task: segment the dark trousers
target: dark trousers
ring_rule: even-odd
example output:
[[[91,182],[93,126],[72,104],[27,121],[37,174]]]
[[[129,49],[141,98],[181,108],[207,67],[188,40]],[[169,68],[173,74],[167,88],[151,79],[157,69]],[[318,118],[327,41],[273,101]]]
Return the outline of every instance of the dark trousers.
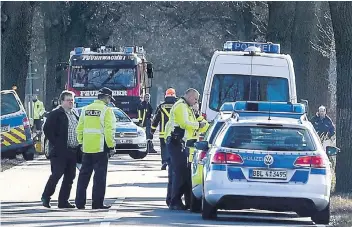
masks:
[[[99,207],[103,205],[105,195],[106,185],[106,180],[108,161],[108,152],[100,152],[98,153],[83,153],[82,160],[82,166],[79,175],[77,186],[76,197],[75,202],[77,207],[84,207],[86,203],[86,192],[93,170],[94,170],[93,186],[92,197],[92,207]]]
[[[169,161],[170,157],[169,153],[167,149],[166,143],[164,138],[160,138],[160,142],[161,156],[161,160],[162,164],[170,162]]]
[[[172,175],[172,190],[171,197],[170,206],[177,206],[182,205],[182,199],[181,201],[182,196],[184,193],[184,186],[187,179],[187,157],[185,153],[182,149],[182,144],[181,142],[177,143],[172,143],[168,138],[167,143],[167,148],[170,154],[173,174]]]
[[[171,159],[170,158],[167,160],[168,168],[168,180],[167,189],[166,204],[169,205],[170,205],[171,201],[172,188],[173,172]],[[167,149],[166,143],[165,145],[165,149]]]
[[[62,176],[64,176],[59,194],[58,203],[63,204],[67,203],[69,199],[72,186],[76,173],[76,155],[75,150],[68,150],[73,153],[71,153],[57,157],[50,157],[51,169],[51,174],[48,180],[43,193],[42,197],[46,199],[51,199],[51,197],[54,193],[58,182]]]

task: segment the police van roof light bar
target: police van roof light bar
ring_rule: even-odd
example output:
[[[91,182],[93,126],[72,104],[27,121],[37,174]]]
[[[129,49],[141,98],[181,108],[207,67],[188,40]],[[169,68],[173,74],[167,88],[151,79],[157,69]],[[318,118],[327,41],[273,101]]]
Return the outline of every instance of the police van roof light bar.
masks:
[[[252,46],[260,48],[260,49],[263,53],[267,53],[280,54],[280,44],[277,44],[269,42],[265,43],[255,42],[250,42],[232,41],[227,41],[224,45],[223,49],[225,50],[223,51],[239,51],[243,52],[244,51],[248,51],[247,48]]]

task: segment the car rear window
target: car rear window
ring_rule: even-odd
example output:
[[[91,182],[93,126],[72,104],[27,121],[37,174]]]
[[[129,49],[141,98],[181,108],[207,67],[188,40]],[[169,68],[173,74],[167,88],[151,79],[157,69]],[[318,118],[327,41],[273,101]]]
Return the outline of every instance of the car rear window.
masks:
[[[217,133],[223,125],[225,123],[223,122],[219,122],[215,123],[215,125],[213,131],[212,131],[208,141],[209,144],[212,144],[215,137]]]
[[[1,94],[1,116],[13,113],[20,111],[20,107],[18,102],[13,93],[4,93],[6,94]]]
[[[276,127],[248,126],[230,126],[225,135],[221,145],[222,147],[242,149],[258,150],[279,151],[315,151],[315,146],[312,139],[308,131],[309,130],[298,128]]]

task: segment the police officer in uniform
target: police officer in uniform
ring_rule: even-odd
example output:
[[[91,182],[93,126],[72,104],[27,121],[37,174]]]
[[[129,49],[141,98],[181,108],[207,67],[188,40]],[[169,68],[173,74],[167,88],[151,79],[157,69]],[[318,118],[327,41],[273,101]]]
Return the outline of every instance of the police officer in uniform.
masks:
[[[146,95],[145,93],[144,100],[139,104],[138,108],[138,112],[139,126],[143,127],[145,129],[147,138],[148,140],[148,152],[151,153],[156,153],[156,152],[153,147],[152,141],[151,130],[151,121],[153,110],[153,109],[150,103],[150,95],[148,92]]]
[[[173,105],[176,101],[176,94],[175,89],[171,88],[170,88],[166,90],[165,95],[165,101],[158,106],[156,112],[152,122],[151,131],[152,139],[155,132],[158,125],[159,125],[159,134],[161,153],[162,162],[162,166],[161,170],[166,170],[166,168],[169,158],[169,154],[167,153],[165,139],[164,135],[165,127],[165,126],[169,119],[170,111]]]
[[[171,160],[171,167],[173,172],[172,179],[172,188],[171,199],[169,208],[172,210],[182,210],[186,209],[181,199],[184,189],[183,189],[188,177],[188,170],[187,166],[188,160],[188,155],[184,151],[185,139],[196,130],[205,126],[204,122],[198,122],[191,107],[198,102],[199,96],[199,92],[195,89],[191,88],[186,91],[185,95],[178,100],[173,106],[170,112],[170,118],[165,131],[167,148],[170,154]]]
[[[85,209],[86,199],[86,192],[93,170],[95,171],[93,182],[92,205],[92,209],[108,209],[112,206],[103,205],[106,187],[106,179],[109,153],[114,150],[116,144],[114,138],[116,127],[116,118],[112,109],[108,105],[113,99],[111,89],[103,87],[98,93],[98,100],[82,109],[78,125],[76,130],[79,144],[82,144],[82,149],[83,153],[82,160],[82,164],[78,179],[76,197],[75,202],[78,209]]]
[[[204,124],[204,127],[194,130],[192,134],[188,134],[188,136],[186,139],[186,146],[185,151],[187,155],[188,153],[188,167],[187,165],[188,171],[188,177],[183,188],[185,197],[185,202],[186,208],[188,208],[192,205],[190,200],[192,191],[192,176],[191,167],[194,155],[195,147],[195,142],[197,142],[201,133],[205,133],[209,127],[209,123],[204,119],[204,117],[199,114],[199,104],[197,103],[192,106],[192,108],[197,121],[200,123]]]

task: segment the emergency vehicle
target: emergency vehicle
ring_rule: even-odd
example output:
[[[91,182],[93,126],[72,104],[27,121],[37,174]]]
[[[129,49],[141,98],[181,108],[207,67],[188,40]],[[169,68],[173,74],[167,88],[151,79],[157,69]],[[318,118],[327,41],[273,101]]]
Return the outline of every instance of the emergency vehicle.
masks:
[[[305,115],[305,109],[303,104],[282,103],[236,102],[234,117],[222,127],[206,156],[203,174],[202,219],[216,219],[218,209],[234,210],[243,209],[258,209],[282,212],[292,211],[303,217],[309,217],[317,224],[328,224],[330,219],[330,195],[332,174],[328,156],[333,156],[340,152],[338,148],[329,146],[324,150],[319,137]]]
[[[144,48],[139,46],[131,47],[123,47],[118,52],[116,48],[102,46],[99,48],[95,48],[76,47],[70,54],[68,73],[67,89],[75,93],[75,99],[76,107],[82,107],[91,103],[96,99],[98,90],[104,87],[108,87],[113,91],[113,95],[116,101],[114,104],[120,108],[132,118],[137,118],[137,107],[140,102],[140,97],[146,93],[150,93],[149,91],[152,86],[153,71],[151,63],[146,60],[146,54]]]
[[[34,144],[31,132],[29,120],[24,108],[17,94],[14,90],[2,90],[1,93],[1,155],[4,157],[8,157],[12,159],[16,158],[16,154],[22,153],[24,160],[33,160],[35,151]]]
[[[247,101],[259,101],[288,102],[297,103],[295,77],[292,59],[289,54],[280,54],[280,44],[232,41],[227,41],[224,45],[223,51],[215,51],[212,57],[208,70],[203,93],[201,110],[202,114],[208,121],[212,121],[218,112],[224,102]]]

